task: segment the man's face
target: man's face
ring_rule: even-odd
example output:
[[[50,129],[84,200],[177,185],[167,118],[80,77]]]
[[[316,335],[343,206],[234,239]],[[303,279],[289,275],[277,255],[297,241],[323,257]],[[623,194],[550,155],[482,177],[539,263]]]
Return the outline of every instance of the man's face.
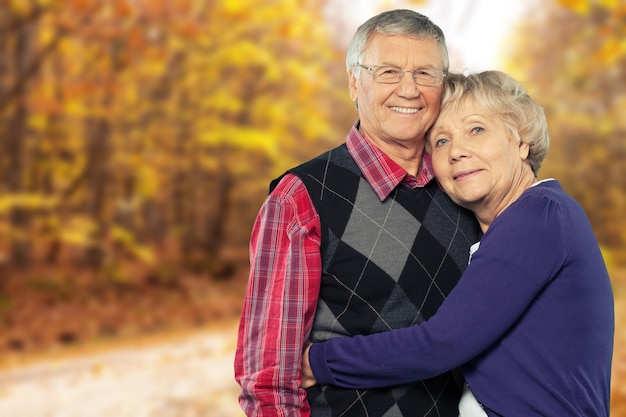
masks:
[[[402,143],[423,141],[425,133],[433,123],[438,115],[442,90],[442,86],[424,86],[416,84],[409,71],[417,68],[444,70],[442,51],[435,41],[419,40],[404,36],[385,36],[374,32],[370,39],[361,64],[367,67],[378,65],[393,65],[408,70],[397,84],[384,84],[374,81],[370,72],[362,68],[358,80],[351,73],[349,87],[351,98],[357,102],[360,121],[360,129],[366,138],[376,144],[387,143]]]

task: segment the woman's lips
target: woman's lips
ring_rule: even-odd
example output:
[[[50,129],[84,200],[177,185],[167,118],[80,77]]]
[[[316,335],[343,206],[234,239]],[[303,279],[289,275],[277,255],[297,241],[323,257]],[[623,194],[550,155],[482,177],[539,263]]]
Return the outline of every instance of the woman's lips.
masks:
[[[480,169],[472,169],[470,170],[465,170],[458,173],[454,174],[453,179],[456,180],[463,180],[474,175],[475,174],[481,171]]]

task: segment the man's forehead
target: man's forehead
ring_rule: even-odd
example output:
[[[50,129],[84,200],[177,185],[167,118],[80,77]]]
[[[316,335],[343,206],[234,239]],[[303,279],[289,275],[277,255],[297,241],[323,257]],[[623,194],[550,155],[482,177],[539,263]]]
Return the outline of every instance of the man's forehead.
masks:
[[[376,59],[379,63],[402,64],[408,61],[442,61],[443,59],[441,48],[435,40],[431,39],[418,38],[404,35],[383,35],[379,33],[375,33],[370,37],[363,54],[364,59]]]

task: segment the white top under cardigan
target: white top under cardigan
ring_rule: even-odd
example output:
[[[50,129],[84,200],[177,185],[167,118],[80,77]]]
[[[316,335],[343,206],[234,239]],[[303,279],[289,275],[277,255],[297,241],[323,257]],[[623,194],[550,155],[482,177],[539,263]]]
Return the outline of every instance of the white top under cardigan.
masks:
[[[488,417],[482,406],[476,399],[468,385],[466,384],[464,387],[461,399],[460,400],[458,408],[459,412],[459,417]],[[477,242],[470,247],[469,263],[473,254],[477,251],[480,245],[480,242]]]

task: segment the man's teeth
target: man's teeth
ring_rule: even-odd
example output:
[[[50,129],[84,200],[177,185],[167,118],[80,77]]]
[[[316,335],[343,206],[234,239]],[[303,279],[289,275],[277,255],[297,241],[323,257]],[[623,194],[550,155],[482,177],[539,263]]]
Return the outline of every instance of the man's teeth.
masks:
[[[392,110],[398,112],[408,114],[413,114],[417,112],[419,110],[416,108],[409,108],[395,107],[391,107]]]

